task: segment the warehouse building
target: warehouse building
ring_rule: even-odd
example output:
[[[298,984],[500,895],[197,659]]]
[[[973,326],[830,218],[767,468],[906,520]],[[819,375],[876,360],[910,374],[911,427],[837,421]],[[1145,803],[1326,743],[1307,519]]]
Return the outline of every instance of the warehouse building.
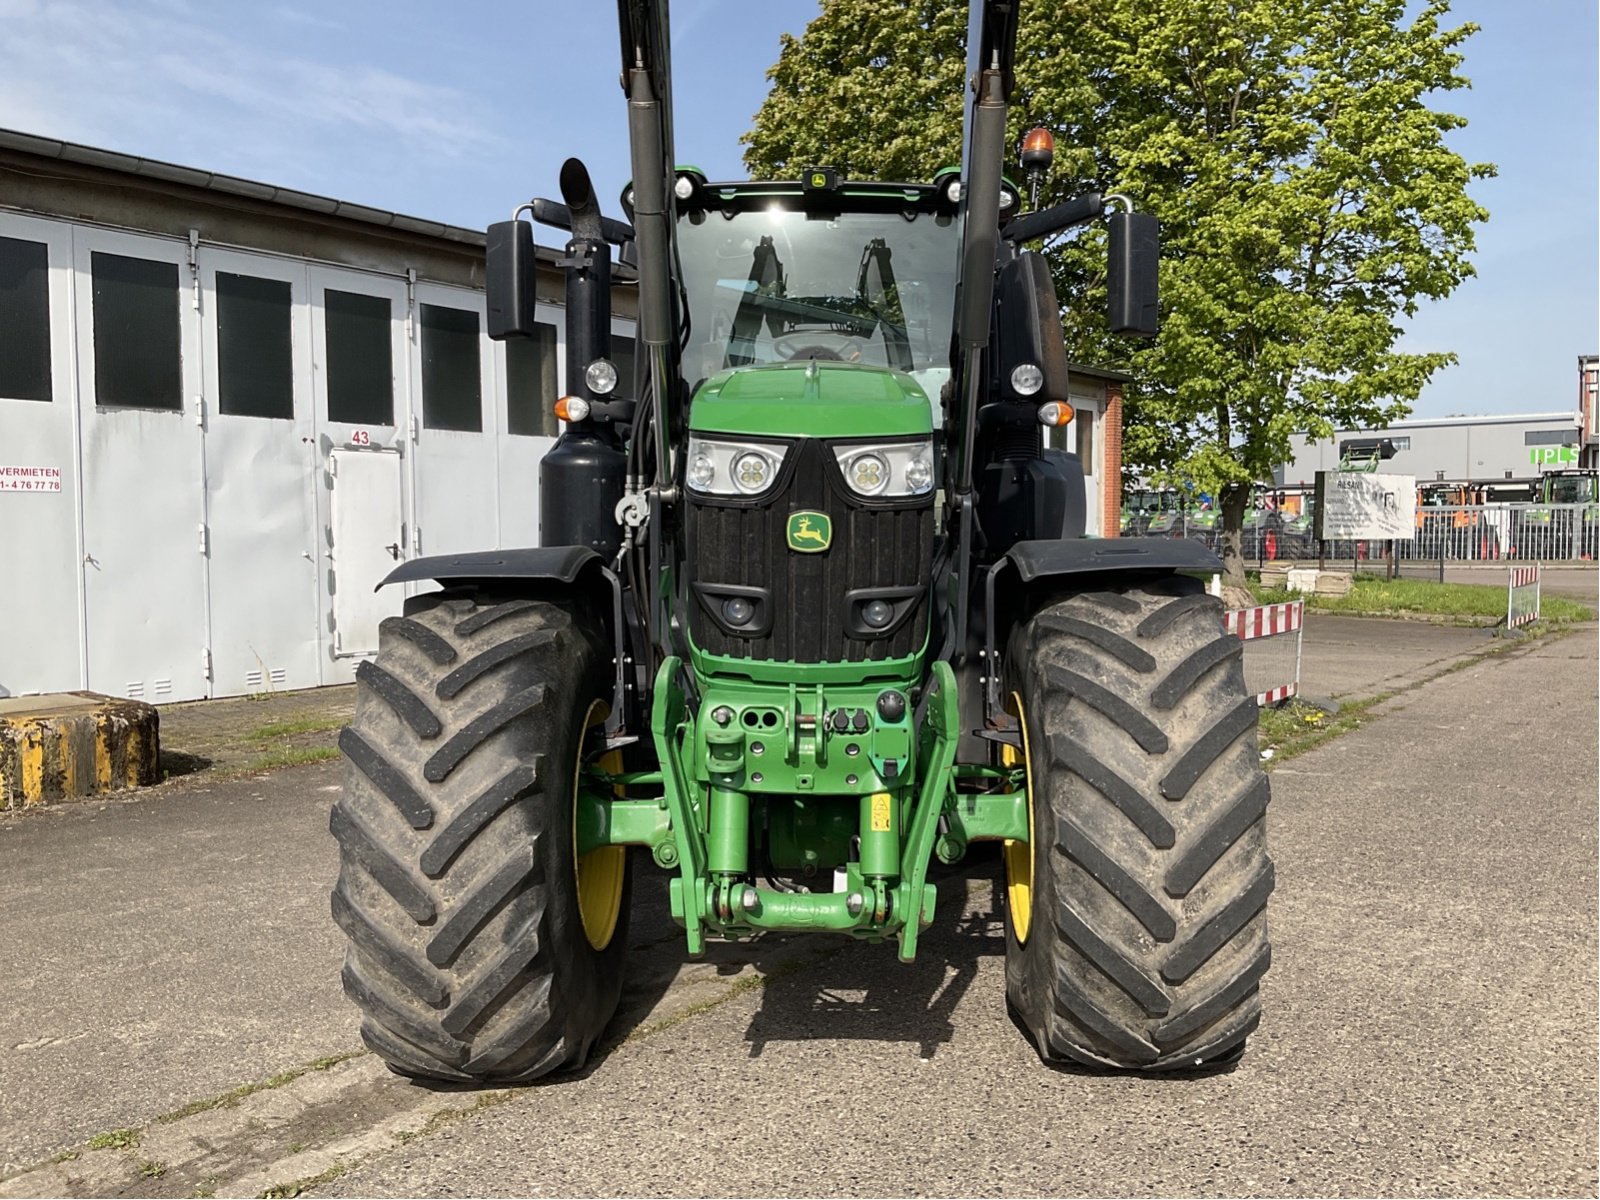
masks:
[[[1293,459],[1275,472],[1274,481],[1280,486],[1311,485],[1317,471],[1338,468],[1341,441],[1382,438],[1391,441],[1397,453],[1380,468],[1387,472],[1414,476],[1419,484],[1435,480],[1485,483],[1533,479],[1546,470],[1578,466],[1582,434],[1575,411],[1542,414],[1466,417],[1399,421],[1384,429],[1342,430],[1329,439],[1314,441],[1303,436],[1292,438]]]
[[[551,410],[565,365],[556,254],[541,247],[542,338],[500,345],[485,337],[483,234],[240,179],[0,130],[0,617],[0,696],[82,689],[161,702],[348,682],[358,661],[375,650],[378,620],[399,609],[403,589],[373,589],[394,562],[417,555],[538,543],[537,462],[559,431]],[[618,314],[630,316],[631,292],[620,288]],[[632,320],[619,319],[613,332],[626,340]]]

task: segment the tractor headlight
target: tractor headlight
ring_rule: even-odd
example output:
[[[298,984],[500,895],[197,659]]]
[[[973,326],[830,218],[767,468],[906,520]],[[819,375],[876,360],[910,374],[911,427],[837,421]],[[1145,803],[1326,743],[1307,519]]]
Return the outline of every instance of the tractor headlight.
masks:
[[[1034,363],[1021,363],[1012,370],[1010,377],[1011,386],[1018,395],[1026,397],[1036,394],[1043,386],[1044,378],[1042,370]]]
[[[731,441],[690,436],[685,451],[687,464],[685,478],[687,486],[695,492],[725,496],[754,496],[768,491],[777,478],[787,453],[787,447],[780,444]]]
[[[841,472],[850,489],[861,496],[902,498],[928,493],[933,485],[932,439],[868,445],[835,445],[833,449]]]
[[[598,395],[607,395],[616,388],[618,381],[618,373],[616,367],[608,360],[601,358],[590,362],[585,369],[585,380],[589,388]]]
[[[866,495],[875,495],[883,491],[888,485],[890,476],[888,465],[880,455],[872,452],[857,454],[849,460],[848,478],[852,488],[859,493]]]
[[[771,480],[773,472],[772,460],[764,454],[754,451],[749,451],[738,456],[733,463],[732,472],[735,485],[739,490],[748,494],[755,494],[765,490]]]

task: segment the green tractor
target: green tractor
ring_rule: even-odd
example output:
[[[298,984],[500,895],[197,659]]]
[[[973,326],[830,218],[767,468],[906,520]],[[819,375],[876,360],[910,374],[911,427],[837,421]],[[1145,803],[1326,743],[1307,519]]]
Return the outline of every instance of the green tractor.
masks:
[[[440,583],[382,624],[377,658],[359,668],[356,717],[341,737],[347,783],[330,819],[342,853],[332,913],[349,941],[343,976],[367,1045],[400,1074],[501,1085],[579,1066],[601,1038],[622,991],[632,873],[654,859],[691,958],[712,940],[807,932],[893,945],[908,962],[936,914],[931,869],[998,842],[1006,897],[1006,1001],[1046,1059],[1127,1069],[1194,1070],[1233,1062],[1260,1019],[1258,986],[1269,964],[1265,904],[1275,882],[1263,828],[1268,795],[1237,641],[1196,577],[1221,569],[1206,547],[1172,538],[1084,539],[1083,477],[1075,456],[1043,448],[1043,430],[1071,419],[1060,312],[1046,261],[1024,245],[1086,221],[1108,221],[1111,328],[1143,337],[1155,333],[1157,223],[1118,197],[1093,194],[1029,214],[1002,172],[1018,8],[1000,0],[972,3],[964,164],[927,182],[856,182],[820,166],[791,181],[718,183],[674,166],[666,0],[618,2],[633,166],[623,221],[602,217],[581,162],[562,168],[563,202],[525,206],[573,235],[566,247],[568,373],[563,436],[541,464],[541,547],[415,559],[388,578]],[[488,231],[490,335],[533,335],[533,238],[520,213]],[[612,245],[637,267],[640,355],[632,390],[609,359]],[[1024,167],[1043,172],[1049,153],[1033,138]]]
[[[1600,549],[1600,475],[1591,468],[1547,471],[1533,484],[1534,504],[1518,513],[1517,548],[1520,557],[1535,559],[1594,559]]]

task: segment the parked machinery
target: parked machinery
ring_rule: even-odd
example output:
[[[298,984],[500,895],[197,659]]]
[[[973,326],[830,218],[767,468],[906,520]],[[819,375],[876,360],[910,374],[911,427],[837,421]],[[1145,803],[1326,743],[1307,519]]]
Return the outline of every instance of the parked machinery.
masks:
[[[436,1079],[511,1083],[583,1063],[618,1004],[637,846],[670,873],[670,907],[692,956],[711,938],[808,931],[892,944],[910,961],[935,913],[930,867],[996,841],[1005,863],[1007,1000],[1046,1058],[1139,1069],[1191,1069],[1231,1061],[1259,1020],[1258,984],[1269,963],[1264,907],[1274,879],[1263,827],[1268,794],[1237,642],[1195,576],[1221,569],[1205,546],[1167,538],[1083,539],[1083,480],[1074,455],[1042,450],[1041,429],[1071,420],[1059,308],[1046,261],[1026,245],[1080,222],[1108,222],[1111,328],[1138,337],[1155,333],[1157,223],[1118,197],[1091,194],[1030,214],[1001,172],[1017,22],[1015,3],[973,0],[964,163],[925,182],[857,182],[821,166],[788,181],[722,184],[674,167],[665,0],[619,0],[633,173],[623,222],[602,218],[581,163],[562,169],[563,205],[542,203],[541,219],[569,227],[565,431],[542,467],[543,546],[413,560],[389,578],[440,582],[383,625],[378,659],[359,668],[355,723],[342,736],[348,783],[331,819],[343,856],[332,911],[350,941],[343,977],[368,1045],[400,1073]],[[491,227],[487,278],[493,337],[533,333],[533,240],[527,223]],[[626,399],[608,353],[610,247],[624,242],[638,268],[640,374]]]

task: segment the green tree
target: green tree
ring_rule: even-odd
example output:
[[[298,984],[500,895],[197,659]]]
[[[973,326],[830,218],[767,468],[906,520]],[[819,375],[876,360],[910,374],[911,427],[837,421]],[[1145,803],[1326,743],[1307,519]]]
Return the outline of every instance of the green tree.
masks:
[[[1122,193],[1162,220],[1162,333],[1152,343],[1119,343],[1104,331],[1104,232],[1091,226],[1051,249],[1070,357],[1124,366],[1139,382],[1130,392],[1125,450],[1129,461],[1162,480],[1191,485],[1221,498],[1224,558],[1231,576],[1242,576],[1239,535],[1252,484],[1289,459],[1291,435],[1329,436],[1338,427],[1382,425],[1404,416],[1422,388],[1455,354],[1400,350],[1403,323],[1424,299],[1442,299],[1473,272],[1474,228],[1488,213],[1467,194],[1470,181],[1494,174],[1492,165],[1467,163],[1445,140],[1464,119],[1431,106],[1440,94],[1466,85],[1460,48],[1476,26],[1448,26],[1449,0],[1431,0],[1408,22],[1401,0],[1037,0],[1023,11],[1012,131],[1043,123],[1057,131],[1057,159],[1041,205],[1094,188]],[[800,38],[784,38],[769,94],[746,138],[746,164],[755,176],[783,176],[811,163],[830,163],[857,177],[922,178],[959,159],[964,66],[964,6],[927,0],[901,7],[868,0],[823,0],[823,10]]]

